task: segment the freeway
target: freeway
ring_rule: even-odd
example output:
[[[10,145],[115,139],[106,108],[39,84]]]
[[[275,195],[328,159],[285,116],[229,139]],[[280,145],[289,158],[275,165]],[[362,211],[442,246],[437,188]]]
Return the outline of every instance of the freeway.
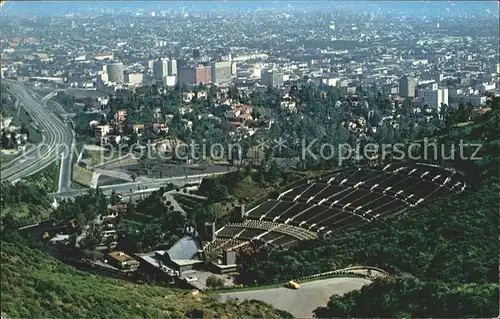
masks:
[[[4,180],[15,181],[29,176],[43,169],[58,159],[58,155],[62,157],[60,189],[64,190],[69,189],[69,180],[71,169],[71,157],[70,155],[73,144],[74,134],[70,127],[66,124],[53,113],[48,111],[46,107],[46,102],[52,95],[45,97],[40,101],[24,84],[12,80],[2,79],[2,82],[8,86],[8,90],[22,103],[25,109],[37,123],[42,132],[42,142],[30,149],[30,151],[22,155],[16,162],[8,163],[9,165],[2,167],[1,175]]]

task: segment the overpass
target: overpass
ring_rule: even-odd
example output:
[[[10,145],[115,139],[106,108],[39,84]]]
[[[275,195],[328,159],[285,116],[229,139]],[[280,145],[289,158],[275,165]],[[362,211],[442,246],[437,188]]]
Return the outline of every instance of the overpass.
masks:
[[[200,184],[203,178],[217,175],[226,174],[226,172],[219,173],[212,173],[193,175],[173,177],[158,179],[153,179],[150,181],[138,180],[135,182],[130,182],[112,185],[108,185],[100,187],[104,194],[109,196],[114,191],[119,195],[126,197],[139,194],[146,195],[163,187],[167,186],[167,184],[171,183],[178,187],[182,187],[187,184]],[[88,189],[72,189],[64,192],[47,194],[50,198],[63,199],[70,199],[85,194]]]

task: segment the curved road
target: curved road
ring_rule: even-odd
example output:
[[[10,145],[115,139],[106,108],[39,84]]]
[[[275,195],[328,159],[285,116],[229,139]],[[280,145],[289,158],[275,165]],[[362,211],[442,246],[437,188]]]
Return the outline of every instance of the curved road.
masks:
[[[226,300],[232,298],[237,298],[242,301],[256,299],[268,303],[278,309],[287,311],[297,318],[313,318],[313,312],[317,307],[324,306],[328,303],[330,297],[335,294],[341,295],[354,290],[358,290],[365,285],[371,283],[368,279],[344,277],[346,278],[333,278],[304,283],[300,285],[300,289],[294,290],[283,287],[270,289],[235,292],[221,294],[221,299]]]
[[[16,160],[3,167],[1,173],[2,179],[13,181],[29,176],[43,169],[58,159],[62,159],[60,187],[64,189],[69,188],[69,177],[71,168],[70,158],[71,149],[74,137],[72,129],[52,112],[46,108],[46,102],[51,96],[51,94],[39,101],[35,96],[25,85],[19,82],[5,79],[2,79],[3,84],[7,85],[10,92],[19,99],[25,109],[38,124],[39,128],[43,130],[42,134],[43,138],[42,142],[35,146]]]

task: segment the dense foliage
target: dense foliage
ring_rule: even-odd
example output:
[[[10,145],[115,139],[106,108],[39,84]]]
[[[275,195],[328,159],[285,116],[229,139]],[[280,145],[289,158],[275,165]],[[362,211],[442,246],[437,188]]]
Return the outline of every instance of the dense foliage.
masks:
[[[50,204],[47,199],[47,195],[45,191],[35,185],[21,181],[13,185],[7,182],[2,182],[0,186],[1,202],[1,218],[2,230],[6,227],[10,229],[15,229],[22,226],[36,222],[48,217],[50,213],[49,210]]]
[[[389,277],[375,281],[370,285],[364,287],[360,290],[351,292],[342,297],[336,296],[331,299],[326,307],[316,309],[315,314],[317,318],[349,318],[353,317],[362,318],[372,317],[389,318],[407,318],[411,317],[424,318],[464,318],[473,317],[490,318],[496,316],[498,307],[497,298],[500,285],[496,284],[459,284],[455,283],[447,284],[440,282],[425,282],[413,277]]]
[[[82,272],[61,263],[41,252],[18,244],[1,242],[1,262],[2,266],[1,287],[2,294],[1,303],[2,316],[10,318],[103,318],[108,317],[131,318],[184,318],[188,317],[221,318],[236,318],[249,317],[264,318],[291,317],[286,312],[280,311],[258,301],[246,301],[239,304],[233,301],[222,303],[217,300],[217,296],[185,293],[154,286],[133,284],[118,280],[99,277]]]

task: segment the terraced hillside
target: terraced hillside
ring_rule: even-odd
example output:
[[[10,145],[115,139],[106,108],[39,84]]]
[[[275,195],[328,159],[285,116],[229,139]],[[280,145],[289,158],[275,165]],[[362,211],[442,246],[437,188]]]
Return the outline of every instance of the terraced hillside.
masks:
[[[216,232],[217,239],[207,245],[206,249],[221,253],[225,250],[241,248],[253,240],[258,240],[272,246],[289,247],[302,240],[313,239],[320,235],[329,235],[398,214],[411,207],[417,206],[424,202],[452,195],[463,191],[466,187],[463,176],[458,172],[430,165],[419,164],[396,163],[388,165],[382,169],[358,168],[350,168],[325,175],[292,188],[246,212],[244,223],[226,225]]]

